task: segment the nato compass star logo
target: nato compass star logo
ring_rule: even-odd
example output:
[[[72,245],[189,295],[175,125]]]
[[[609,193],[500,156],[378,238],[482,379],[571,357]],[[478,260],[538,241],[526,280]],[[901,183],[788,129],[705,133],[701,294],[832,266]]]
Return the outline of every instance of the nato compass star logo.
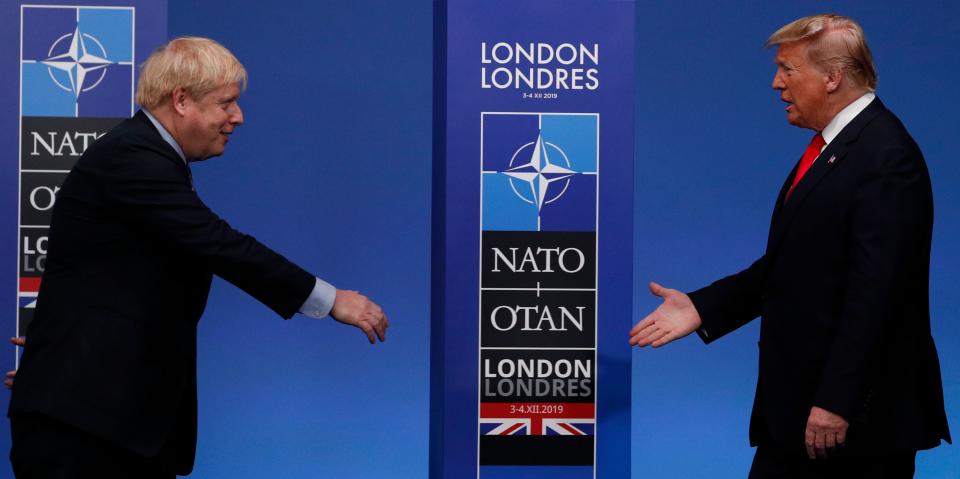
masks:
[[[89,91],[95,88],[102,82],[107,71],[107,66],[116,63],[107,59],[107,53],[102,43],[90,34],[82,33],[78,25],[74,32],[61,35],[50,47],[47,59],[39,62],[46,66],[50,77],[57,86],[65,91],[72,92],[75,97],[79,98],[81,92]],[[69,80],[69,86],[62,83],[53,72],[56,70],[64,72]]]
[[[583,232],[596,230],[596,210],[598,194],[599,118],[596,114],[583,113],[481,112],[481,226],[484,231],[544,231]]]
[[[72,117],[127,118],[133,113],[135,33],[133,7],[22,5],[21,10],[21,115],[27,117]]]
[[[546,205],[558,200],[569,187],[571,177],[578,173],[570,168],[570,162],[563,150],[554,144],[543,140],[542,135],[538,135],[537,139],[520,147],[513,155],[510,161],[510,167],[501,173],[509,177],[509,184],[514,193],[522,200],[536,206],[538,213]],[[513,166],[522,160],[528,163]],[[561,167],[560,161],[566,166]]]

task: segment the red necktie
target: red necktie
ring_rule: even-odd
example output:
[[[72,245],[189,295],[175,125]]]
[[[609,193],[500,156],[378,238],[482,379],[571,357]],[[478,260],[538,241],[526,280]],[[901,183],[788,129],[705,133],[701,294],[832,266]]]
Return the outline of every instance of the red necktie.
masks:
[[[811,140],[804,153],[801,159],[795,176],[792,184],[786,195],[785,200],[788,200],[792,192],[802,178],[812,165],[820,153],[825,144],[825,140],[819,132]]]

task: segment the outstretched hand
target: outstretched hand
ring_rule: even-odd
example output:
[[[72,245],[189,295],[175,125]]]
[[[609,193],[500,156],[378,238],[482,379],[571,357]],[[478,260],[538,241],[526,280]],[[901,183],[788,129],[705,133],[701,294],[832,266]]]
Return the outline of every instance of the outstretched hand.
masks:
[[[370,343],[375,344],[377,337],[381,342],[385,341],[386,330],[389,325],[388,319],[381,308],[365,296],[356,291],[342,290],[336,290],[336,298],[330,316],[342,323],[357,327],[365,333]]]
[[[4,385],[7,389],[11,389],[16,375],[17,370],[10,370],[5,373],[5,378],[3,382]],[[25,345],[25,337],[21,336],[19,337],[14,337],[10,338],[10,343],[22,347]]]
[[[656,348],[688,335],[701,327],[701,319],[695,307],[687,295],[677,290],[666,288],[652,281],[649,285],[650,292],[656,296],[663,298],[663,302],[657,309],[635,325],[631,330],[629,344],[641,347],[651,345]]]

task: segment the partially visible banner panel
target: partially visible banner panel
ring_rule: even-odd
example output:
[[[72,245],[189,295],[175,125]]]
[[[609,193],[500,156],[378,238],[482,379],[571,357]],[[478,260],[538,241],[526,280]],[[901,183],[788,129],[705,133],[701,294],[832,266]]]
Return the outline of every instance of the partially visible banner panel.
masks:
[[[4,176],[17,178],[18,200],[15,205],[4,205],[4,219],[15,210],[17,238],[17,297],[15,335],[25,334],[33,313],[44,270],[48,230],[59,187],[77,160],[90,145],[115,125],[135,112],[135,95],[137,67],[153,49],[166,40],[166,1],[125,1],[121,2],[91,2],[21,3],[16,16],[3,16],[19,33],[18,56],[4,54],[3,59],[18,58],[18,78],[3,78],[3,92],[19,95],[18,133],[4,132],[2,139]]]

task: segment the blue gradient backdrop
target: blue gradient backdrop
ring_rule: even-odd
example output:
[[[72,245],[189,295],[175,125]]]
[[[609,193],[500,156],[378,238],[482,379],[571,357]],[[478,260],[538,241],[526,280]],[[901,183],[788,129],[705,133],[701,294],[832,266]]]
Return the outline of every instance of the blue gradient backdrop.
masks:
[[[200,434],[195,478],[425,478],[427,473],[428,433],[432,3],[379,1],[295,2],[169,0],[169,35],[193,34],[214,37],[234,51],[250,71],[250,87],[241,100],[247,122],[232,139],[225,156],[193,167],[201,196],[226,219],[340,287],[360,289],[385,306],[393,325],[387,343],[370,347],[357,330],[300,316],[286,323],[229,284],[217,280],[199,331]],[[931,283],[933,329],[941,357],[948,412],[955,433],[960,430],[960,300],[956,285],[960,278],[960,169],[955,160],[960,150],[956,50],[960,42],[960,5],[954,2],[718,1],[641,2],[637,3],[636,316],[658,305],[644,287],[649,279],[687,291],[746,266],[763,251],[771,206],[780,184],[808,141],[808,132],[787,126],[778,96],[770,88],[773,52],[762,49],[763,40],[783,23],[806,14],[827,10],[852,15],[865,27],[880,70],[879,95],[904,121],[925,152],[934,184],[936,216]],[[744,478],[753,453],[747,444],[747,422],[755,383],[757,326],[752,324],[708,348],[692,337],[663,349],[635,351],[633,358],[633,470],[636,478]],[[954,478],[960,468],[958,447],[944,446],[919,456],[917,478]],[[1,213],[4,224],[16,224],[15,191],[3,180]],[[15,270],[2,275],[3,303],[12,332]],[[12,228],[0,244],[7,259],[16,253]],[[12,355],[0,354],[0,369],[12,368]],[[3,59],[3,73],[17,75],[9,57]],[[16,112],[16,104],[4,101],[3,117]],[[0,431],[0,451],[9,448],[9,435]],[[3,40],[17,42],[15,34],[4,28]],[[0,477],[10,477],[9,466],[1,466]]]

